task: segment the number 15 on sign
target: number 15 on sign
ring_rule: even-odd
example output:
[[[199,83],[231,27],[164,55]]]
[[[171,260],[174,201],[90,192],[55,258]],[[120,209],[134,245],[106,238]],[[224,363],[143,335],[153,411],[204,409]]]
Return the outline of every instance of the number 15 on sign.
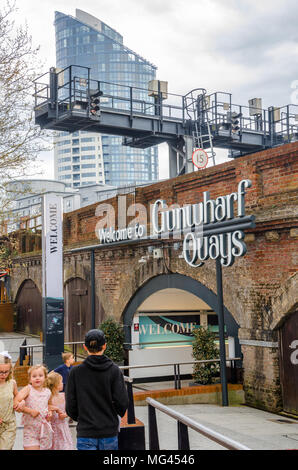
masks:
[[[192,161],[195,166],[200,169],[204,169],[207,166],[208,162],[208,155],[205,150],[201,149],[195,149],[192,155]]]

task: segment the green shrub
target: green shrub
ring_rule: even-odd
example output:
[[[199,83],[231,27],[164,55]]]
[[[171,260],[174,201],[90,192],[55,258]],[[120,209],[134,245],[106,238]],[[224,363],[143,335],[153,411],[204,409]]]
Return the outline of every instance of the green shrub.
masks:
[[[123,341],[124,343],[124,334],[123,327],[117,321],[112,318],[108,318],[104,322],[103,321],[99,327],[104,333],[106,338],[107,347],[105,353],[112,361],[117,362],[122,362],[124,358]]]
[[[215,359],[219,358],[219,351],[215,343],[214,333],[202,327],[197,329],[193,330],[194,338],[192,345],[193,350],[192,354],[195,360],[202,360]],[[195,382],[202,384],[212,384],[212,378],[216,375],[218,375],[219,369],[219,363],[207,363],[205,364],[194,364],[193,371],[193,378]]]

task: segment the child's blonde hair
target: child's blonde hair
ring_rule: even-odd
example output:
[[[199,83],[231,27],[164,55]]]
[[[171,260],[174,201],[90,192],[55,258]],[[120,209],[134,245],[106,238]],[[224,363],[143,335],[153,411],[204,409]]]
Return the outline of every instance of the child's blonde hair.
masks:
[[[73,356],[73,354],[69,352],[66,352],[62,353],[62,359],[64,363],[68,360]]]
[[[28,376],[29,382],[30,384],[31,375],[34,370],[41,368],[43,371],[45,376],[45,380],[44,387],[47,387],[47,383],[48,371],[46,367],[42,364],[38,364],[38,365],[31,366],[28,371]]]
[[[5,356],[2,354],[0,354],[0,364],[10,364],[11,366],[10,371],[8,375],[5,380],[6,381],[8,381],[12,379],[13,377],[13,372],[12,361],[9,357]]]
[[[61,380],[62,382],[62,376],[59,374],[53,371],[52,371],[48,374],[47,379],[47,386],[51,391],[53,395],[54,392],[56,388],[58,391],[58,387]]]

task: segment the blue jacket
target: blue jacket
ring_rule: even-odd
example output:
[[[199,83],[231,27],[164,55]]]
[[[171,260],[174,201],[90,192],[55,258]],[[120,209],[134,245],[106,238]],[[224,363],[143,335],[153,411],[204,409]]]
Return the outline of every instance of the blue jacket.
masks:
[[[65,387],[67,383],[68,378],[70,371],[71,370],[73,366],[68,367],[64,364],[63,364],[59,366],[53,371],[58,373],[62,376],[63,382],[63,392],[65,391]]]

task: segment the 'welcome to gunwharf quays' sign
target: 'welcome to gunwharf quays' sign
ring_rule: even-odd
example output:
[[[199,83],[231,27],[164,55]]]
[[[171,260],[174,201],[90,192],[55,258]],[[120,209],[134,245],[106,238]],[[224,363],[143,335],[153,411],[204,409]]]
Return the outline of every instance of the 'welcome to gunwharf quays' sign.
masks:
[[[254,216],[245,216],[245,189],[251,187],[251,180],[245,179],[239,182],[237,192],[233,192],[227,195],[219,196],[215,200],[211,199],[209,191],[203,192],[203,200],[197,203],[180,206],[176,204],[169,208],[163,199],[157,199],[151,207],[151,232],[148,238],[146,232],[146,224],[142,225],[133,221],[129,227],[116,230],[112,228],[98,230],[98,234],[101,244],[108,244],[126,240],[157,239],[164,239],[183,240],[183,255],[186,262],[193,267],[201,267],[206,260],[219,258],[222,266],[231,266],[234,262],[235,258],[245,255],[246,249],[243,230],[254,227]]]

